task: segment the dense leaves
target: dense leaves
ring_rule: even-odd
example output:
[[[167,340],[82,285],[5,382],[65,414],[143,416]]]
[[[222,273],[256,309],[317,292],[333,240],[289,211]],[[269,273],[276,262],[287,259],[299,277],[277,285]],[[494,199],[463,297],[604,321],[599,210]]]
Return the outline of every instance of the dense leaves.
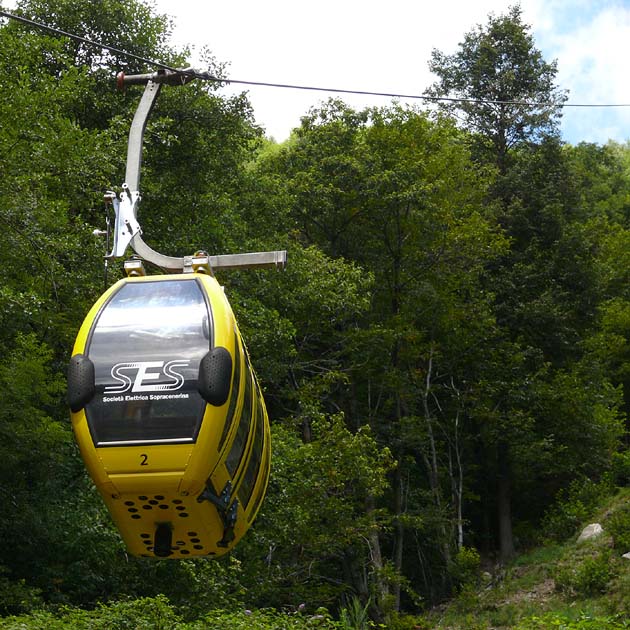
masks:
[[[559,105],[568,97],[554,85],[557,62],[548,63],[536,48],[529,28],[522,20],[522,9],[516,4],[504,15],[490,15],[487,24],[478,26],[465,35],[456,53],[448,55],[434,49],[429,67],[440,78],[428,91],[429,95],[463,100],[446,102],[443,106],[449,110],[456,109],[462,116],[466,126],[474,133],[480,153],[497,165],[502,175],[508,166],[508,157],[512,150],[524,142],[540,140],[557,132],[556,126],[560,115]]]
[[[0,613],[7,615],[57,605],[92,607],[34,614],[31,627],[359,627],[368,617],[392,624],[401,610],[416,612],[462,588],[481,561],[507,560],[516,547],[535,541],[534,528],[544,520],[549,536],[579,525],[579,518],[561,518],[550,508],[567,488],[589,487],[610,473],[628,480],[626,412],[630,404],[630,293],[628,287],[630,148],[624,144],[564,146],[555,132],[563,96],[554,86],[556,64],[544,62],[517,7],[468,33],[455,56],[434,53],[432,67],[439,78],[433,93],[496,101],[482,106],[468,102],[437,114],[398,105],[357,111],[334,99],[307,113],[286,144],[265,141],[245,95],[222,97],[216,84],[164,88],[147,129],[140,217],[147,241],[164,253],[182,256],[203,248],[213,253],[287,248],[290,265],[284,273],[236,271],[220,277],[237,315],[263,388],[273,425],[273,477],[258,521],[230,558],[219,561],[153,562],[129,558],[79,460],[67,420],[64,371],[76,329],[103,286],[102,246],[92,234],[105,223],[102,193],[123,183],[126,134],[140,90],[115,95],[112,83],[117,70],[144,71],[141,64],[13,23],[0,26],[0,260],[5,274],[0,293],[0,500],[0,533],[7,542],[0,552]],[[21,0],[17,10],[49,24],[147,56],[185,65],[185,54],[168,47],[168,20],[137,0],[73,1]],[[220,77],[224,66],[208,55],[209,69]],[[293,609],[286,615],[246,607]],[[112,263],[109,280],[121,272]]]

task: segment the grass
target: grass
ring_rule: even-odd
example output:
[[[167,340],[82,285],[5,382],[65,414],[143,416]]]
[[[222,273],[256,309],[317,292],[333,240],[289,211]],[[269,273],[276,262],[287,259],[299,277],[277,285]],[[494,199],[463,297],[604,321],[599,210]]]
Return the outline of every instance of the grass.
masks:
[[[605,533],[597,539],[577,544],[575,536],[563,543],[551,543],[531,550],[516,558],[503,573],[501,579],[494,579],[488,583],[465,588],[460,595],[444,607],[431,611],[427,618],[430,627],[438,630],[528,630],[532,629],[603,630],[630,627],[630,561],[621,557],[623,550],[615,548],[613,538],[606,530],[606,524],[615,514],[625,512],[630,504],[630,487],[621,490],[597,510],[590,522],[601,522]]]

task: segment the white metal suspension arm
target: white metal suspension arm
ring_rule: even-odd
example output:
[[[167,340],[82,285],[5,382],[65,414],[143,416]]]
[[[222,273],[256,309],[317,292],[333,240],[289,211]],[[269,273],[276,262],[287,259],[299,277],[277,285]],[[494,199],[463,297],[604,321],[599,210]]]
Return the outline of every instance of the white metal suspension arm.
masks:
[[[106,257],[111,258],[115,258],[124,256],[128,246],[134,237],[142,232],[136,217],[137,207],[140,197],[138,190],[133,193],[125,186],[119,198],[114,192],[108,192],[106,197],[111,200],[115,211],[114,238],[112,252]]]
[[[108,257],[120,257],[124,256],[128,246],[137,235],[141,239],[141,230],[137,217],[138,206],[141,199],[139,189],[140,171],[142,159],[142,147],[147,121],[161,88],[161,84],[147,78],[144,92],[133,119],[129,135],[127,154],[125,182],[120,197],[110,194],[115,212],[114,242],[112,251]],[[124,85],[125,79],[124,75],[119,75],[119,85]]]
[[[150,74],[126,76],[121,72],[118,77],[119,89],[128,84],[147,84],[133,119],[129,135],[125,181],[121,195],[117,197],[114,193],[108,193],[107,197],[111,199],[116,214],[113,249],[108,258],[123,257],[129,245],[143,259],[166,271],[177,273],[187,271],[190,267],[190,257],[173,257],[164,255],[154,250],[144,242],[140,225],[137,219],[138,207],[141,199],[139,188],[143,140],[147,122],[163,83],[174,85],[182,85],[194,79],[196,75],[185,70],[178,72],[166,70]],[[226,269],[271,267],[284,268],[286,261],[286,251],[274,251],[239,254],[209,256],[208,261],[212,269],[221,268]]]

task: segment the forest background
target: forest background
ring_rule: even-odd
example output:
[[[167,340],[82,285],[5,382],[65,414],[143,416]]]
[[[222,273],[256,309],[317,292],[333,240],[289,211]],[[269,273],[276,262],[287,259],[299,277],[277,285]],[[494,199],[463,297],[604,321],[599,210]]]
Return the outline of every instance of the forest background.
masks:
[[[468,32],[455,55],[434,52],[430,67],[438,78],[426,96],[464,98],[421,108],[391,106],[357,111],[334,99],[308,112],[285,143],[265,140],[245,95],[226,98],[217,94],[218,83],[196,83],[163,91],[146,131],[141,217],[146,241],[164,254],[179,255],[204,249],[214,254],[287,248],[290,262],[285,272],[226,272],[219,277],[236,312],[264,391],[272,424],[273,466],[268,496],[253,529],[227,560],[156,562],[129,557],[82,465],[72,434],[65,399],[65,373],[74,337],[86,312],[103,290],[103,243],[92,232],[105,224],[104,192],[123,182],[127,134],[140,91],[115,92],[114,74],[148,71],[139,61],[9,21],[0,26],[0,255],[4,276],[0,289],[0,539],[0,615],[65,605],[90,608],[98,603],[164,595],[186,620],[217,610],[267,608],[338,612],[353,601],[380,623],[436,604],[457,593],[472,565],[496,566],[543,538],[570,535],[578,520],[558,518],[558,505],[578,504],[604,485],[627,484],[630,479],[627,414],[630,399],[630,145],[563,144],[557,129],[566,95],[555,87],[556,65],[543,59],[517,6]],[[140,0],[20,0],[17,13],[137,55],[184,68],[187,54],[169,47],[169,21]],[[221,79],[225,66],[206,53],[207,70]],[[108,284],[121,276],[119,265],[110,265]]]

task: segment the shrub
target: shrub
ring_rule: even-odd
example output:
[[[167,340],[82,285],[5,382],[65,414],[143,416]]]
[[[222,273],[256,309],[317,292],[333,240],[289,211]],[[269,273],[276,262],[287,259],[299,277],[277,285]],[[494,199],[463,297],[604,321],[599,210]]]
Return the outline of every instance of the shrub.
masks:
[[[454,581],[460,590],[468,586],[473,586],[477,584],[479,575],[480,563],[481,562],[479,553],[475,548],[463,546],[457,553],[453,562],[451,571]]]
[[[554,505],[548,510],[543,519],[542,525],[543,537],[552,540],[560,541],[574,535],[577,530],[593,513],[604,497],[608,496],[612,490],[610,480],[606,479],[599,482],[595,482],[587,478],[573,481],[566,490],[560,491]]]
[[[612,535],[613,539],[614,547],[622,552],[626,552],[630,551],[630,505],[619,509],[606,519],[606,530]]]
[[[392,612],[388,617],[386,626],[387,630],[431,630],[435,627],[428,620],[420,616]],[[383,626],[374,626],[380,628]]]
[[[69,608],[61,609],[58,616],[46,611],[38,611],[29,616],[15,617],[0,619],[0,629],[5,630],[127,630],[131,627],[135,630],[175,630],[179,628],[183,629],[180,620],[166,598],[162,595],[158,597],[116,602],[105,605],[101,605],[94,610],[89,611]]]
[[[243,610],[235,612],[219,611],[207,614],[202,620],[186,626],[186,630],[315,630],[340,630],[344,627],[333,620],[325,609],[319,609],[313,614],[306,614],[300,611],[293,613],[284,613],[269,609],[261,610]]]
[[[621,616],[605,617],[596,617],[586,614],[581,614],[578,619],[570,619],[564,615],[555,613],[550,613],[540,616],[534,616],[521,621],[518,625],[513,628],[515,630],[620,630],[630,628],[630,621]]]
[[[63,609],[56,615],[47,611],[37,611],[30,615],[0,619],[0,630],[200,630],[342,630],[343,626],[332,619],[325,609],[318,610],[313,614],[307,614],[300,610],[292,613],[284,613],[269,609],[263,610],[213,611],[197,621],[183,622],[163,595],[153,598],[145,598],[103,605],[91,611],[76,609]]]
[[[179,624],[180,620],[166,598],[161,594],[156,597],[148,598],[142,598],[134,600],[117,602],[104,606],[100,606],[95,612],[96,619],[88,626],[91,630],[127,630],[132,627],[136,630],[174,630]]]
[[[349,601],[345,607],[340,610],[340,625],[345,630],[366,630],[373,626],[369,618],[369,612],[370,600],[364,606],[358,597],[353,596]]]
[[[0,614],[18,614],[30,611],[40,607],[43,605],[39,590],[28,586],[27,586],[23,579],[18,581],[9,579],[6,575],[8,571],[0,565]]]
[[[591,556],[574,566],[563,567],[557,571],[555,578],[556,586],[566,592],[582,596],[590,596],[605,593],[608,589],[609,585],[615,574],[615,570],[612,565],[610,552],[604,551],[595,556]]]
[[[630,450],[625,450],[627,451],[614,453],[612,457],[612,471],[614,483],[619,486],[630,486]]]

